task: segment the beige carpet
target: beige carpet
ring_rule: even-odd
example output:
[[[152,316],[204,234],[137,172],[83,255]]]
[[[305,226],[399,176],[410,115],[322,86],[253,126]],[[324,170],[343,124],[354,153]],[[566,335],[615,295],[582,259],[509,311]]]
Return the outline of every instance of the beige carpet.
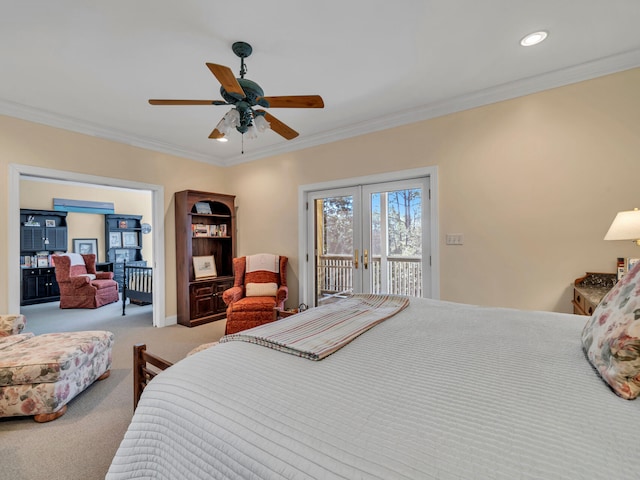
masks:
[[[132,348],[135,343],[146,343],[148,350],[174,363],[185,357],[189,351],[203,343],[217,341],[224,333],[225,320],[191,328],[178,325],[156,329],[152,325],[152,306],[127,305],[127,316],[122,316],[119,302],[96,310],[60,310],[55,303],[22,307],[22,312],[27,318],[26,330],[38,334],[57,331],[108,330],[115,334],[111,377],[95,383],[68,404],[68,413],[53,422],[38,424],[29,417],[16,417],[0,419],[0,477],[9,479],[42,480],[84,480],[103,479],[133,414]]]

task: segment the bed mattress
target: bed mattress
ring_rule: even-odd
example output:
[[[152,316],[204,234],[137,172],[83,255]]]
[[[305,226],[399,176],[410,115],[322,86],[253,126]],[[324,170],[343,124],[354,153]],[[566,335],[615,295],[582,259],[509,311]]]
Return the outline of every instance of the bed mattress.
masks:
[[[636,439],[640,420],[640,403],[619,398],[607,387],[584,357],[579,336],[587,318],[573,315],[470,306],[424,299],[412,299],[410,307],[368,331],[329,357],[316,362],[246,342],[227,342],[192,355],[157,376],[145,390],[131,424],[108,472],[107,480],[139,478],[170,479],[436,479],[440,480],[481,479],[640,479],[640,445]]]

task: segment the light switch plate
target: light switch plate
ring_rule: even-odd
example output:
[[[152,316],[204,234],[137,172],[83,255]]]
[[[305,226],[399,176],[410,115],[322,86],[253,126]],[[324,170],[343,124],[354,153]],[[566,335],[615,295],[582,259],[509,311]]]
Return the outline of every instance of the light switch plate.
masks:
[[[446,234],[446,244],[449,245],[463,245],[464,241],[464,239],[463,234]]]

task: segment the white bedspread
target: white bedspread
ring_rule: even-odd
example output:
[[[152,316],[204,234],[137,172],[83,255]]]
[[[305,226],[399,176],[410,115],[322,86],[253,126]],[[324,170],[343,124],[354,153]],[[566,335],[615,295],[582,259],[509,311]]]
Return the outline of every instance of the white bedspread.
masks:
[[[580,346],[580,332],[587,317],[559,314],[476,307],[414,298],[408,308],[358,337],[345,347],[318,363],[250,343],[229,341],[189,357],[157,376],[145,391],[129,429],[113,461],[106,479],[152,478],[157,479],[429,479],[448,480],[541,479],[628,480],[640,478],[640,442],[636,439],[640,420],[640,402],[621,399],[609,390],[586,360]]]

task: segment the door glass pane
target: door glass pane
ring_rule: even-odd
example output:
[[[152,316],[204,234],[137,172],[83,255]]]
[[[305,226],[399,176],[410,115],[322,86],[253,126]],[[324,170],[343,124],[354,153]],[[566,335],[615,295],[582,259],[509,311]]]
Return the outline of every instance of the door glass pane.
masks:
[[[422,189],[417,188],[379,192],[375,192],[370,195],[371,215],[371,233],[370,287],[372,293],[384,293],[422,297]]]
[[[354,228],[353,199],[352,195],[317,198],[314,205],[316,234],[315,245],[316,292],[316,306],[342,298],[353,291]]]

